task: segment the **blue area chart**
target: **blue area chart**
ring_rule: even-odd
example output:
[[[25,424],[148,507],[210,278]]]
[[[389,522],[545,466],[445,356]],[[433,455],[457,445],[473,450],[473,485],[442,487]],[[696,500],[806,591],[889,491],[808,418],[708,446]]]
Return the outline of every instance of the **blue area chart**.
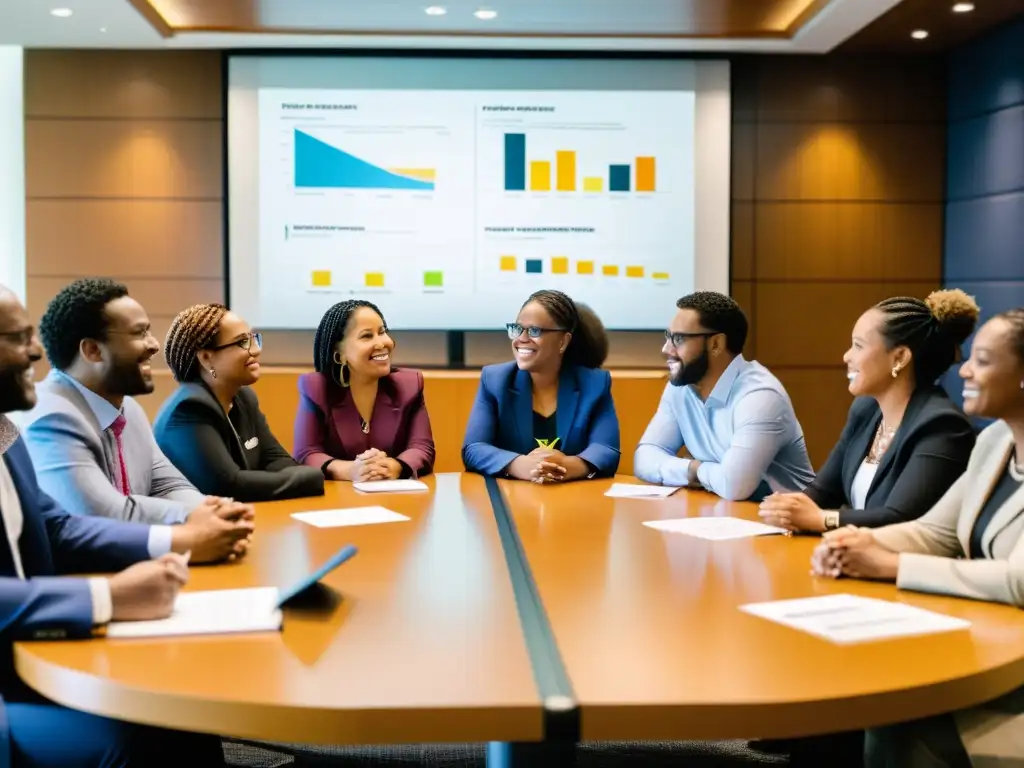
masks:
[[[295,148],[295,187],[300,188],[391,189],[431,191],[435,189],[435,183],[390,171],[363,160],[316,138],[296,128],[294,132]],[[420,175],[433,172],[425,170],[413,170],[409,173]]]

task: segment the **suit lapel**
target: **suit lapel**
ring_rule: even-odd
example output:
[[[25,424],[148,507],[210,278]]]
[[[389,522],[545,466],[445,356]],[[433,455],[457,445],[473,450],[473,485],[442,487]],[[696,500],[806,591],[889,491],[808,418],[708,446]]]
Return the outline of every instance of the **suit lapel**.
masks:
[[[390,382],[386,378],[381,380],[371,419],[371,432],[374,438],[373,443],[376,448],[385,452],[390,456],[394,455],[394,444],[400,422],[400,409],[396,401],[395,394]]]
[[[843,479],[847,498],[850,498],[853,481],[862,463],[866,457],[881,418],[880,410],[876,409],[873,416],[867,419],[851,441],[850,448],[845,457],[843,471]]]
[[[533,397],[529,374],[517,368],[513,376],[509,391],[511,396],[512,410],[512,421],[519,453],[527,454],[537,447],[533,435]]]
[[[44,522],[35,508],[35,497],[25,485],[25,479],[33,470],[31,464],[27,460],[27,450],[20,438],[5,454],[8,471],[12,479],[22,512],[22,532],[18,546],[21,559],[26,578],[54,575],[55,569],[52,554]],[[15,573],[13,559],[11,559],[11,574]],[[4,530],[5,544],[7,537],[6,530]]]
[[[1014,451],[1014,443],[1012,435],[1008,435],[1002,450],[993,451],[991,462],[987,462],[985,482],[979,483],[977,487],[983,492],[974,498],[971,510],[971,524],[966,533],[968,545],[964,551],[969,552],[970,536],[982,508],[1007,470],[1008,463]],[[982,536],[981,547],[983,552],[991,554],[992,543],[996,535],[1012,523],[1024,510],[1024,485],[1022,485],[1002,504],[991,518]]]
[[[890,445],[882,457],[867,494],[869,496],[886,474],[896,454],[904,441],[911,431],[921,408],[928,396],[928,390],[916,392],[912,395],[899,426]]]
[[[579,396],[578,383],[573,369],[567,365],[562,371],[559,382],[557,401],[556,424],[557,434],[561,439],[556,448],[564,453],[577,452],[569,447],[572,437],[571,433],[574,423]]]

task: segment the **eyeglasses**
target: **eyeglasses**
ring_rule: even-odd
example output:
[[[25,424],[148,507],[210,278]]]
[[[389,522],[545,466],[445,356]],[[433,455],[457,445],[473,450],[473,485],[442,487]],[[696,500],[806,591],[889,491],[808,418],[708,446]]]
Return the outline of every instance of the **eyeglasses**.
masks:
[[[566,332],[565,329],[557,328],[545,328],[534,326],[529,326],[525,327],[517,323],[508,323],[506,326],[509,338],[512,340],[518,339],[525,330],[529,338],[539,338],[545,333],[562,332]]]
[[[8,339],[13,343],[19,346],[27,346],[31,343],[35,336],[35,329],[30,326],[23,329],[16,331],[0,332],[0,338]]]
[[[692,338],[711,337],[719,334],[721,332],[697,332],[693,333],[683,332],[674,332],[667,329],[664,334],[666,340],[670,341],[673,346],[678,347],[685,343],[688,339]]]
[[[245,336],[228,343],[220,345],[208,347],[209,351],[219,351],[234,346],[236,346],[246,351],[250,351],[253,345],[254,345],[262,350],[263,344],[262,332],[251,332]]]
[[[155,336],[152,332],[150,327],[134,330],[124,330],[108,329],[106,333],[116,335],[125,335],[133,337],[137,340],[146,340],[150,338],[155,338]]]

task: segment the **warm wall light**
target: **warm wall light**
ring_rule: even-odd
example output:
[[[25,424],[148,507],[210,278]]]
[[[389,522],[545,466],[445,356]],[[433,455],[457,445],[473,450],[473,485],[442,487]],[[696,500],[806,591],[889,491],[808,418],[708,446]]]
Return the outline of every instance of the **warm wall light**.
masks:
[[[433,16],[441,16],[447,14],[447,9],[443,7],[439,6],[430,6],[425,9],[425,14]]]
[[[487,9],[481,8],[474,12],[474,16],[482,20],[489,20],[494,19],[498,15],[497,11],[491,9]]]
[[[59,7],[57,8],[53,8],[50,12],[50,14],[56,17],[61,18],[65,18],[69,17],[73,15],[72,9],[63,7]]]
[[[973,11],[975,7],[974,3],[970,2],[958,2],[953,5],[952,10],[955,13],[967,13]]]
[[[911,37],[917,40],[921,40],[925,39],[929,36],[929,32],[927,30],[919,29],[915,30],[911,33]]]

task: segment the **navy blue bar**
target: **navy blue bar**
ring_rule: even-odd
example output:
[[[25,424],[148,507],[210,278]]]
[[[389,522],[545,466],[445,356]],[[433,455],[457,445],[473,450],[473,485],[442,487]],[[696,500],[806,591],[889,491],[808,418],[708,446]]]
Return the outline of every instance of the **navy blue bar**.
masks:
[[[505,191],[524,191],[526,187],[526,134],[510,134],[505,134]]]
[[[609,165],[609,191],[614,192],[630,192],[630,187],[631,166],[627,165]]]

